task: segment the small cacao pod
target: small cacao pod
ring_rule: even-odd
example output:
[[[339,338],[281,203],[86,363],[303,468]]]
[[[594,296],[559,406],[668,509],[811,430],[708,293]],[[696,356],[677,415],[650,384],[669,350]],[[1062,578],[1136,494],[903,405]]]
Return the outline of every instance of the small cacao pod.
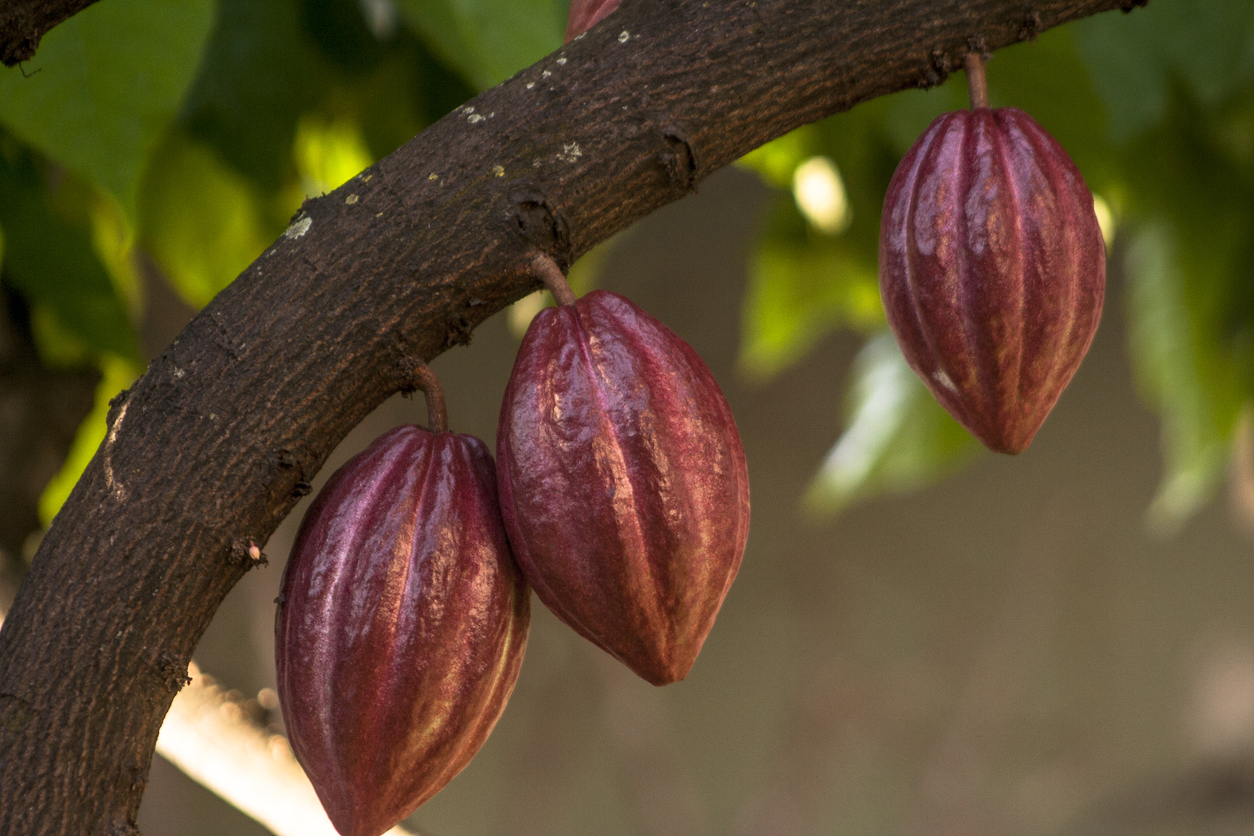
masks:
[[[1025,450],[1082,361],[1098,325],[1104,296],[1105,250],[1089,190],[1076,166],[1057,142],[1021,109],[980,107],[939,116],[902,159],[890,183],[883,208],[879,255],[881,292],[887,318],[906,359],[943,407],[994,452],[1015,453]]]
[[[655,685],[683,679],[694,662],[739,567],[748,535],[749,499],[746,460],[731,412],[707,367],[687,343],[621,295],[596,290],[573,303],[543,310],[532,322],[520,348],[504,399],[497,436],[498,470],[503,514],[517,560],[542,601],[564,622]]]
[[[620,0],[571,0],[565,37],[565,43],[570,41],[590,28],[619,7]]]
[[[529,590],[511,556],[500,516],[493,461],[484,443],[471,436],[406,426],[389,431],[333,475],[305,516],[285,572],[276,625],[278,691],[290,742],[335,827],[345,836],[379,836],[438,791],[466,765],[488,736],[512,691],[524,653],[529,620]]]

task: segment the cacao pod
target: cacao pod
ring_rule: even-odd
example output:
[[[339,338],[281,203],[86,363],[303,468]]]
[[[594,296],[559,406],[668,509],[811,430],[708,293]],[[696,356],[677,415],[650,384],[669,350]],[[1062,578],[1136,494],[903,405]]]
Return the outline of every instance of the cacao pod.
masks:
[[[529,620],[529,591],[511,555],[501,520],[492,459],[484,443],[471,436],[406,426],[389,431],[333,475],[306,514],[286,568],[276,624],[278,691],[290,742],[335,827],[345,836],[377,836],[392,827],[440,789],[466,765],[488,736],[512,691],[524,653]]]
[[[503,515],[516,558],[541,600],[564,622],[655,685],[682,680],[692,666],[739,567],[748,535],[749,499],[746,460],[731,412],[707,367],[689,345],[623,296],[596,290],[573,303],[543,310],[532,322],[520,348],[504,399],[497,437],[498,471]]]
[[[1105,250],[1090,194],[1079,171],[1060,145],[1022,110],[977,108],[940,115],[906,154],[892,177],[884,203],[879,253],[881,293],[888,321],[908,362],[938,400],[967,429],[993,451],[1015,453],[1025,450],[1080,364],[1098,327],[1104,294]]]
[[[564,42],[568,42],[590,28],[619,7],[620,0],[571,0]]]

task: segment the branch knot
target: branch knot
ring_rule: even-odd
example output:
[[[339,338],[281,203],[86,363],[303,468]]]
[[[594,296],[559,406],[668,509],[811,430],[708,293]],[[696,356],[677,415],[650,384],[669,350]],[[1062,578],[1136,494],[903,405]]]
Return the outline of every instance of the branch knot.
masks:
[[[671,185],[686,192],[695,192],[700,178],[700,160],[695,148],[683,128],[670,124],[661,131],[665,146],[658,156],[659,161]]]

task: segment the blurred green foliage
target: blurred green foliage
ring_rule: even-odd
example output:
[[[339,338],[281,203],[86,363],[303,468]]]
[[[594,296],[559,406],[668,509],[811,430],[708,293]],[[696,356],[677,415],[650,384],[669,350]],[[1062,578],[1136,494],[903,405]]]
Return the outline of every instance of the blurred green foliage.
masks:
[[[1024,108],[1067,148],[1093,190],[1112,210],[1119,234],[1113,256],[1123,258],[1129,356],[1146,401],[1162,416],[1164,475],[1148,516],[1154,529],[1171,532],[1213,496],[1228,463],[1239,416],[1254,398],[1254,5],[1244,0],[1160,0],[1130,15],[1104,14],[1044,33],[1036,41],[999,51],[987,64],[991,104]],[[750,374],[776,373],[835,328],[865,332],[875,320],[851,300],[850,287],[863,285],[874,272],[880,203],[895,162],[934,116],[965,105],[965,77],[959,72],[938,90],[905,92],[868,103],[770,144],[743,160],[781,192],[776,211],[765,224],[745,301],[743,364]],[[956,441],[964,431],[936,407],[880,333],[870,335],[851,375],[845,431],[820,469],[806,499],[811,510],[833,513],[857,498],[933,482],[970,458],[979,447]],[[853,223],[833,240],[814,229],[792,175],[816,154],[836,160],[853,209]]]
[[[49,521],[103,438],[108,400],[137,377],[145,362],[137,335],[144,316],[145,285],[140,264],[150,264],[192,308],[204,306],[276,238],[304,199],[331,190],[473,95],[475,78],[464,78],[434,56],[447,47],[422,40],[424,15],[464,17],[462,4],[437,2],[404,18],[391,3],[324,0],[109,0],[98,3],[47,33],[34,60],[0,72],[0,239],[5,242],[0,279],[30,302],[34,335],[44,361],[53,365],[95,365],[103,374],[94,409],[78,433],[67,464],[42,497],[41,516]],[[563,20],[526,30],[534,42],[506,56],[468,30],[460,47],[495,56],[497,73],[524,54],[539,57],[560,41]],[[480,3],[479,15],[510,3]]]
[[[37,342],[46,363],[95,365],[104,372],[95,412],[84,425],[65,470],[49,488],[42,510],[50,518],[99,442],[108,399],[143,368],[136,327],[144,320],[144,284],[138,264],[150,264],[193,307],[203,306],[276,238],[304,198],[331,190],[470,97],[560,46],[567,0],[106,0],[51,30],[32,62],[0,73],[0,280],[29,300]],[[1127,280],[1129,355],[1146,400],[1163,418],[1164,477],[1150,520],[1167,531],[1211,498],[1229,457],[1237,418],[1254,397],[1254,7],[1245,0],[1157,0],[1146,9],[1091,18],[997,53],[987,66],[992,104],[1023,107],[1062,142],[1114,215]],[[877,282],[879,215],[884,191],[899,158],[937,114],[966,106],[965,82],[960,72],[941,88],[886,96],[772,142],[742,161],[779,193],[764,217],[744,299],[742,369],[755,380],[779,374],[834,331],[849,328],[867,340],[850,373],[844,433],[820,468],[806,500],[811,511],[828,514],[860,498],[924,485],[965,464],[980,449],[914,379],[885,329]]]
[[[855,500],[883,492],[898,492],[916,489],[965,464],[982,450],[978,442],[940,406],[906,362],[891,333],[884,329],[868,339],[854,361],[845,412],[846,430],[825,459],[805,498],[807,511],[823,516],[845,508]]]
[[[492,87],[561,46],[569,0],[398,0],[399,7],[441,60],[480,90]]]
[[[161,132],[173,118],[187,86],[195,74],[212,21],[213,0],[119,0],[92,5],[55,28],[41,44],[38,55],[25,69],[0,72],[0,119],[9,130],[60,163],[91,179],[131,211],[137,185],[146,159]]]

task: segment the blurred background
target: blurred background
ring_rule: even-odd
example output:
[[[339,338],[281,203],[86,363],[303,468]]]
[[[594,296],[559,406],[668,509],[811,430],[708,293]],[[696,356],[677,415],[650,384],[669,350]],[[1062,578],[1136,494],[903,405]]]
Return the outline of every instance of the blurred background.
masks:
[[[578,291],[600,286],[626,294],[690,342],[708,362],[733,406],[749,460],[754,518],[744,565],[695,668],[681,684],[650,687],[534,605],[531,641],[515,694],[489,742],[466,770],[406,823],[420,834],[737,834],[1254,834],[1254,258],[1254,7],[1245,0],[1154,0],[1147,9],[1083,20],[995,54],[987,68],[993,105],[1025,108],[1070,151],[1093,190],[1109,248],[1107,306],[1091,352],[1028,452],[1014,458],[986,453],[930,399],[887,337],[875,279],[879,208],[897,159],[937,114],[965,106],[965,79],[879,99],[775,141],[589,254],[571,272]],[[0,604],[8,604],[47,524],[103,436],[103,409],[220,289],[280,234],[303,199],[332,189],[468,98],[560,46],[566,3],[553,0],[103,0],[50,32],[32,63],[0,74]],[[283,729],[273,698],[273,601],[303,503],[265,546],[271,566],[248,574],[226,600],[194,656],[259,727]],[[447,390],[452,428],[493,441],[499,403],[523,329],[546,298],[536,294],[491,320],[433,365]],[[265,834],[265,829],[158,757],[139,818],[147,835]],[[317,482],[393,424],[426,420],[422,399],[394,398],[372,415],[337,450]]]

